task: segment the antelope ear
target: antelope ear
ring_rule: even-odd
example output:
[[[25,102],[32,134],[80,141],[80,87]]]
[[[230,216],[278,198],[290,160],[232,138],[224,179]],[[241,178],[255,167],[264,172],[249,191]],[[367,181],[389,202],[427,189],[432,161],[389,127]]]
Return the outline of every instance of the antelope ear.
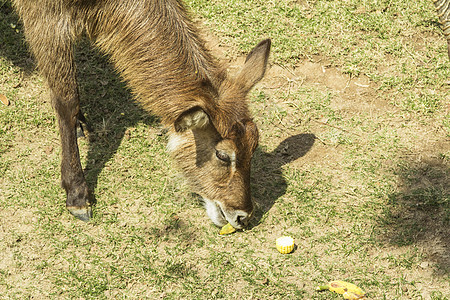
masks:
[[[175,130],[179,132],[205,127],[210,122],[209,117],[201,107],[196,106],[182,113],[177,119],[174,124]]]
[[[250,52],[247,57],[242,69],[236,78],[237,83],[243,86],[246,93],[257,83],[262,79],[265,73],[266,68],[271,46],[271,39],[267,39],[262,41],[254,48]]]

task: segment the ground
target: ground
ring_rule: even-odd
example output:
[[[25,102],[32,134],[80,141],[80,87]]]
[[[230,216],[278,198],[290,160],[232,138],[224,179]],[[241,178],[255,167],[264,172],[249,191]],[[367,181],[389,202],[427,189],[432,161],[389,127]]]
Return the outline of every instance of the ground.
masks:
[[[24,44],[21,25],[8,2],[0,1],[0,80],[0,92],[12,102],[8,107],[0,103],[0,285],[0,298],[115,299],[119,298],[204,299],[343,299],[338,294],[314,291],[317,286],[336,279],[351,281],[366,291],[368,299],[450,299],[450,206],[449,201],[450,139],[449,61],[445,42],[431,1],[267,1],[213,1],[191,0],[186,2],[202,28],[209,48],[227,63],[231,73],[238,71],[247,52],[263,38],[272,37],[273,48],[266,77],[251,93],[249,103],[260,132],[260,145],[252,161],[252,192],[258,207],[248,229],[226,236],[218,236],[219,229],[210,222],[198,198],[191,193],[169,159],[165,146],[167,140],[156,118],[141,109],[106,59],[83,41],[76,51],[82,107],[94,131],[86,138],[79,139],[82,162],[96,201],[93,220],[87,223],[76,220],[65,209],[63,190],[59,186],[60,141],[46,86]],[[297,246],[292,254],[282,255],[275,250],[275,239],[282,235],[291,235]]]

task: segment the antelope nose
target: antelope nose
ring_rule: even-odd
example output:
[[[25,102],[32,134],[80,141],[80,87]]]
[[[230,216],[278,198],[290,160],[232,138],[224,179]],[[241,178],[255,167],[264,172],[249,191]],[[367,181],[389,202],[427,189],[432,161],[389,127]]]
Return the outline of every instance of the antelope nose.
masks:
[[[235,222],[236,223],[234,227],[240,229],[248,225],[251,215],[243,211],[238,211],[237,213],[236,211]]]

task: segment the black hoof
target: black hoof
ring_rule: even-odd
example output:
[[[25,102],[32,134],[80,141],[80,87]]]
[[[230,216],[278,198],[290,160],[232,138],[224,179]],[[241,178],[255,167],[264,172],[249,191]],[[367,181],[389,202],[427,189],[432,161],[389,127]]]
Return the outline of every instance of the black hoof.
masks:
[[[67,207],[67,208],[71,214],[80,220],[87,222],[92,218],[92,209],[89,205],[88,207]]]

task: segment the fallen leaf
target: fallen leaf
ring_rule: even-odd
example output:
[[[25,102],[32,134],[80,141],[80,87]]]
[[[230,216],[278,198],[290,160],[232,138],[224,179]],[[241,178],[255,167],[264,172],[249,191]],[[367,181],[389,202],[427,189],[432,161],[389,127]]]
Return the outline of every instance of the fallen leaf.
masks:
[[[4,105],[8,106],[10,103],[8,99],[7,99],[5,95],[1,94],[0,95],[0,100]]]
[[[49,145],[45,147],[44,148],[44,152],[47,154],[45,155],[50,155],[53,151],[53,146]]]

